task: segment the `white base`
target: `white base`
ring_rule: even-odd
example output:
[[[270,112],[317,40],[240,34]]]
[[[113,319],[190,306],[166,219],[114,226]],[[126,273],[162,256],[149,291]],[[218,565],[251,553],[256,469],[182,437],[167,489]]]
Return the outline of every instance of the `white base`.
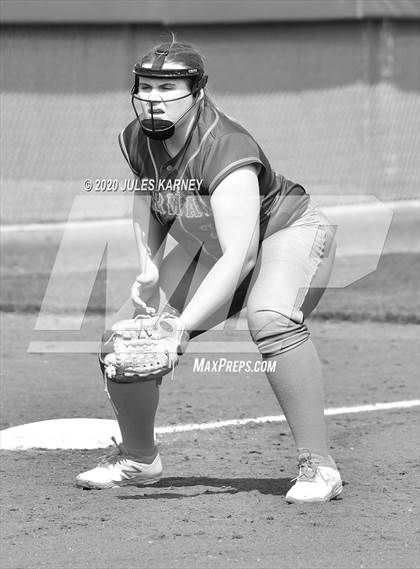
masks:
[[[0,432],[0,450],[25,450],[37,448],[42,449],[88,449],[105,448],[112,445],[111,437],[114,436],[118,442],[122,441],[117,421],[91,418],[63,418],[30,423],[9,428]]]

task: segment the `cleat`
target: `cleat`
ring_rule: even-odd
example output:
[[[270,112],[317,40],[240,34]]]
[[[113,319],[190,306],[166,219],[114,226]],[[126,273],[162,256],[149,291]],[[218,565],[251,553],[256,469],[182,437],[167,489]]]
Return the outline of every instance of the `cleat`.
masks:
[[[331,456],[325,457],[305,451],[298,456],[298,461],[299,473],[295,483],[286,494],[286,501],[290,503],[301,503],[326,502],[335,498],[342,492],[342,481],[338,470],[334,461]]]
[[[154,484],[158,482],[162,476],[163,469],[159,453],[151,464],[141,463],[126,453],[122,445],[118,445],[113,437],[113,441],[117,448],[110,454],[103,457],[95,468],[80,474],[76,477],[76,485],[83,488],[90,489],[102,489],[120,487],[131,485],[138,486],[145,486]]]

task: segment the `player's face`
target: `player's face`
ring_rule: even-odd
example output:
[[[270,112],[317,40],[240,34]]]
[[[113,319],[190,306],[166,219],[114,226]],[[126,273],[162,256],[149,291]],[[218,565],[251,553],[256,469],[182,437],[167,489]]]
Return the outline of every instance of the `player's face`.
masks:
[[[141,105],[144,118],[151,119],[151,111],[153,105],[153,114],[154,118],[162,119],[171,121],[175,123],[189,108],[192,105],[193,101],[188,81],[184,79],[162,78],[140,77],[139,85],[138,98],[141,99]],[[181,99],[177,98],[185,97]]]

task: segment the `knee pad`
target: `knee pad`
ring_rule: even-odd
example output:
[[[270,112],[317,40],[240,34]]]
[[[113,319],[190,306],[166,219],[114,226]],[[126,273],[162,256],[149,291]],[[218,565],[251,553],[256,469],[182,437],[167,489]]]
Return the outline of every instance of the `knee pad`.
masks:
[[[309,332],[306,326],[303,322],[303,314],[299,311],[294,311],[289,317],[282,312],[269,309],[260,309],[248,314],[248,322],[251,336],[263,357],[273,357],[297,347],[309,338]]]

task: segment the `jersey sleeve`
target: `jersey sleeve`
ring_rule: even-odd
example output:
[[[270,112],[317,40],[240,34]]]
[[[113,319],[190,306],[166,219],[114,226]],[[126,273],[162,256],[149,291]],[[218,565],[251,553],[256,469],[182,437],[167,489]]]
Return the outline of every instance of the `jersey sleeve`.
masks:
[[[129,166],[133,173],[140,178],[143,174],[143,169],[141,163],[136,157],[139,158],[140,154],[138,150],[138,139],[135,135],[135,129],[133,129],[133,123],[130,123],[118,136],[118,140],[121,151]]]
[[[256,164],[259,172],[261,168],[265,168],[262,160],[260,148],[250,135],[243,133],[232,133],[221,136],[212,142],[210,150],[206,158],[203,170],[203,182],[210,196],[212,194],[220,182],[236,169],[252,164]]]

